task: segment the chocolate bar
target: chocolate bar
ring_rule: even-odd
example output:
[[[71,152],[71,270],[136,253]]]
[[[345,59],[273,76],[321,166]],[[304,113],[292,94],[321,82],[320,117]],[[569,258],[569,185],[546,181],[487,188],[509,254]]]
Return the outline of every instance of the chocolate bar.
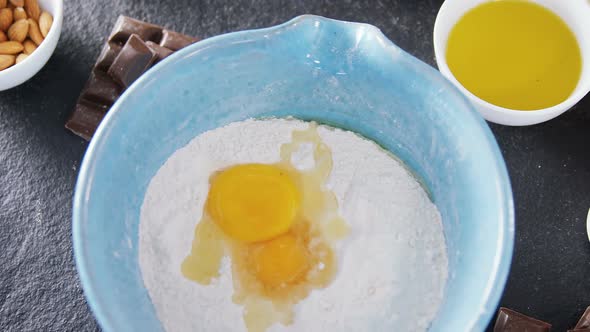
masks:
[[[76,104],[75,109],[72,113],[70,118],[66,124],[67,128],[79,136],[89,141],[94,134],[99,124],[107,113],[109,107],[103,104],[93,102],[85,100],[81,100]]]
[[[588,329],[590,332],[590,305],[585,311],[579,320],[574,329],[574,330],[579,331],[577,330]]]
[[[124,16],[119,16],[115,24],[109,37],[109,41],[116,42],[123,44],[130,38],[131,34],[135,34],[145,41],[151,41],[159,43],[162,35],[163,28],[159,26]]]
[[[172,31],[164,29],[162,33],[162,38],[159,44],[163,47],[176,51],[197,41],[197,39],[189,36],[185,35]]]
[[[122,93],[127,88],[146,71],[154,65],[174,52],[195,42],[199,39],[166,29],[159,26],[120,15],[106,42],[81,93],[76,105],[65,126],[69,130],[85,139],[90,140],[98,126],[110,108]]]
[[[170,49],[161,46],[151,41],[147,41],[149,42],[146,42],[146,45],[156,56],[154,63],[156,63],[160,61],[168,56],[174,52]]]
[[[531,332],[549,332],[551,328],[551,324],[538,320],[512,310],[502,307],[499,311],[493,332],[520,332],[524,331]]]
[[[114,60],[107,72],[116,83],[125,88],[126,88],[131,84],[149,68],[156,58],[156,54],[142,41],[138,35],[132,34],[120,51]]]
[[[103,72],[107,72],[109,68],[120,51],[122,47],[122,45],[118,43],[114,42],[107,42],[103,48],[95,64],[95,69]]]
[[[121,87],[105,73],[100,71],[93,71],[85,86],[85,100],[94,102],[103,105],[112,105],[117,98],[118,98],[122,91]]]

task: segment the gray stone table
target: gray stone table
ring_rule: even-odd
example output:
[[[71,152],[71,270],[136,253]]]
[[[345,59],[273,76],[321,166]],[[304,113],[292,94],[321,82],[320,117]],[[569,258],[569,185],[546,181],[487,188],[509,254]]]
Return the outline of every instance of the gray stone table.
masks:
[[[288,1],[261,0],[235,1],[66,0],[63,32],[55,54],[41,72],[25,84],[8,91],[0,92],[0,331],[94,331],[99,329],[84,299],[73,261],[71,234],[71,200],[80,162],[88,143],[64,130],[63,126],[105,38],[119,13],[139,18],[190,34],[207,37],[227,32],[275,25],[300,14],[311,13],[346,20],[366,22],[379,26],[385,34],[408,52],[433,66],[432,29],[441,0],[343,1],[330,0]],[[554,323],[555,331],[563,331],[573,325],[590,300],[590,245],[585,234],[584,221],[590,202],[590,100],[588,97],[571,111],[555,120],[537,126],[514,128],[495,125],[491,126],[503,151],[512,181],[516,206],[517,232],[512,270],[502,301],[503,305]]]

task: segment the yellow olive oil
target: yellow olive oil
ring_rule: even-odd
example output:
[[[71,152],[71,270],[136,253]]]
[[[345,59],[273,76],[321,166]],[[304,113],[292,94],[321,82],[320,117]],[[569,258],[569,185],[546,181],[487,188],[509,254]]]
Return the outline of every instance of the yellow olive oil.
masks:
[[[573,33],[564,21],[551,11],[537,4],[524,0],[497,0],[484,3],[468,11],[456,24],[451,31],[448,40],[446,54],[446,61],[454,77],[469,91],[478,97],[494,105],[517,110],[538,110],[556,105],[567,99],[574,90],[580,78],[582,67],[581,51]]]

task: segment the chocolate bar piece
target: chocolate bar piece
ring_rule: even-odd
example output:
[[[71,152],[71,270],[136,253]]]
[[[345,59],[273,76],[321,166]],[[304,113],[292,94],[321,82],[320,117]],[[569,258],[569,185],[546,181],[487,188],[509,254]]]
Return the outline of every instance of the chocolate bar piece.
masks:
[[[84,100],[81,100],[76,104],[75,109],[70,118],[66,124],[66,128],[85,139],[88,140],[93,136],[98,126],[108,111],[108,106]]]
[[[145,72],[155,60],[156,56],[137,35],[132,34],[117,56],[108,70],[108,75],[110,75],[114,81],[125,88],[126,88]]]
[[[163,28],[159,26],[124,16],[119,16],[111,33],[109,40],[113,42],[117,42],[123,44],[129,39],[132,34],[137,34],[143,41],[151,41],[159,43],[162,37],[162,32]]]
[[[95,67],[99,70],[106,72],[112,64],[117,55],[120,51],[122,47],[119,43],[111,42],[107,42],[103,48],[96,62]]]
[[[65,127],[88,141],[92,136],[108,110],[126,88],[130,85],[155,63],[165,58],[177,50],[197,41],[199,39],[165,29],[159,26],[120,15],[91,72],[90,76],[80,95],[74,110],[67,121]]]
[[[520,332],[524,331],[531,332],[549,332],[551,328],[551,324],[541,321],[509,309],[501,307],[499,311],[493,332]]]
[[[90,78],[88,80],[85,87],[85,100],[93,101],[98,104],[109,106],[113,104],[115,100],[119,97],[122,91],[121,87],[105,73],[98,70],[96,70],[91,72]]]
[[[582,315],[575,327],[574,330],[586,329],[590,329],[590,306],[589,306]]]
[[[160,43],[161,46],[172,50],[176,51],[197,41],[197,38],[192,37],[172,31],[164,29]]]
[[[159,45],[151,41],[147,41],[146,45],[156,56],[156,60],[155,58],[154,64],[162,60],[174,52],[172,50]]]

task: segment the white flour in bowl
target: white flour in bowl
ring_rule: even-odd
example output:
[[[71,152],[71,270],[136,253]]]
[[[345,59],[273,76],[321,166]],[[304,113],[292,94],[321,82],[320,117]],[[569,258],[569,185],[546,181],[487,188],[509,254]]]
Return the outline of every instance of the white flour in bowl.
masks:
[[[337,196],[341,215],[351,227],[351,232],[336,248],[339,270],[333,282],[326,288],[314,291],[297,305],[294,323],[288,326],[275,324],[268,331],[303,331],[310,332],[355,331],[426,331],[442,301],[447,274],[447,257],[440,215],[417,180],[390,154],[373,142],[347,131],[319,126],[318,131],[325,144],[331,149],[334,163],[328,186]],[[224,258],[220,278],[206,287],[186,279],[181,273],[181,263],[190,251],[196,224],[200,219],[209,188],[208,179],[214,171],[239,163],[274,163],[279,161],[279,145],[290,141],[292,130],[307,128],[307,123],[297,120],[269,119],[238,122],[201,134],[184,147],[175,152],[159,170],[149,184],[141,210],[139,233],[139,261],[144,283],[165,331],[246,331],[242,316],[242,307],[232,303],[232,280],[229,258]],[[314,160],[303,148],[294,164],[303,167]]]

